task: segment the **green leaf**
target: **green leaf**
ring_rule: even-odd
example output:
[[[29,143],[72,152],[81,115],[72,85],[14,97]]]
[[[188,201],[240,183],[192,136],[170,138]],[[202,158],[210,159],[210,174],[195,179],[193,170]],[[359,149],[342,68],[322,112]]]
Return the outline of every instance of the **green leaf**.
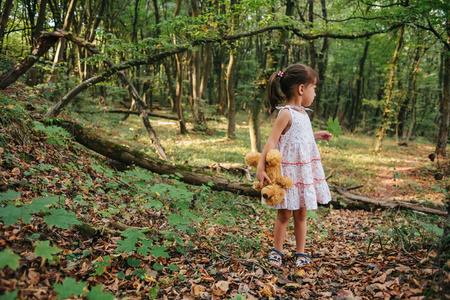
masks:
[[[180,270],[178,266],[173,264],[168,266],[169,270],[174,271],[179,271]]]
[[[23,206],[19,207],[14,206],[14,205],[9,204],[5,207],[0,208],[0,218],[1,216],[3,222],[7,227],[15,223],[20,219],[25,223],[30,223],[31,221],[31,216],[30,212],[27,208]]]
[[[88,299],[93,300],[114,300],[115,298],[109,291],[103,292],[103,289],[101,285],[96,285],[98,286],[93,287],[90,292],[87,293],[87,295]]]
[[[141,260],[137,260],[130,257],[128,257],[127,260],[127,264],[131,267],[139,267],[139,266],[142,262]]]
[[[155,262],[157,263],[154,263],[153,268],[155,271],[162,271],[164,269],[163,264],[162,266],[159,262]]]
[[[34,212],[45,211],[49,211],[49,207],[57,203],[60,197],[56,196],[50,196],[48,197],[43,197],[35,198],[32,202],[31,204],[27,205],[27,206],[30,210]]]
[[[3,294],[5,295],[0,295],[0,300],[15,300],[17,298],[19,290],[15,290],[15,291],[8,293]]]
[[[48,216],[43,217],[44,220],[48,226],[50,226],[55,225],[55,226],[60,228],[67,229],[72,225],[76,225],[81,224],[78,219],[76,215],[73,212],[67,211],[64,209],[51,209],[50,211],[52,214]]]
[[[8,190],[8,191],[4,193],[0,193],[0,201],[11,200],[17,199],[20,195],[22,193],[12,190]]]
[[[120,280],[124,279],[126,277],[124,272],[122,271],[121,271],[117,274],[117,278]]]
[[[340,131],[341,133],[341,128],[339,124],[338,118],[337,117],[333,120],[330,116],[326,124],[328,127],[325,129],[327,130],[331,133],[336,137],[339,137]]]
[[[158,285],[150,289],[148,295],[149,299],[155,299],[157,298],[160,287]]]
[[[84,282],[76,283],[76,280],[68,277],[63,282],[63,284],[54,284],[54,288],[57,293],[56,299],[63,299],[71,297],[72,295],[76,297],[87,293],[84,289],[88,283]]]
[[[20,258],[22,258],[9,249],[6,249],[1,252],[0,253],[0,269],[4,268],[5,266],[9,266],[12,270],[16,270],[18,267],[20,262]]]
[[[142,246],[137,248],[137,253],[138,253],[144,256],[148,256],[146,255],[150,252],[150,248],[153,242],[152,240],[144,240],[140,241],[142,244]]]
[[[160,201],[156,200],[149,200],[147,204],[146,203],[145,208],[149,209],[153,207],[154,208],[157,210],[161,210],[165,207],[164,206]]]
[[[136,240],[129,238],[128,238],[124,240],[118,240],[117,242],[120,246],[116,248],[116,252],[120,253],[124,251],[127,253],[134,251],[136,242]]]
[[[138,238],[139,239],[144,240],[146,239],[146,237],[142,230],[138,229],[130,228],[123,231],[121,235],[128,238],[135,239],[137,243]]]
[[[170,258],[169,254],[164,251],[168,249],[164,246],[154,245],[154,249],[150,251],[150,254],[154,256],[155,258],[162,257]]]
[[[62,250],[54,246],[52,247],[49,246],[50,242],[51,241],[41,241],[43,242],[38,242],[36,243],[36,247],[34,253],[38,256],[42,256],[40,257],[47,258],[51,263],[53,260],[53,254],[55,254],[61,252]]]
[[[180,224],[185,224],[190,222],[189,219],[186,218],[181,215],[177,214],[170,214],[167,218],[168,221],[171,226],[174,226]]]

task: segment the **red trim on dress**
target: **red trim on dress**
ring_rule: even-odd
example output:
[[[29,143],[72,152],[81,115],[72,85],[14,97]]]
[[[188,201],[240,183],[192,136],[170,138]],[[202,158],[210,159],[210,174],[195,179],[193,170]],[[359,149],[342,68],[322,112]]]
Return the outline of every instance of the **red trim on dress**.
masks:
[[[316,182],[308,184],[302,183],[303,182],[299,182],[297,183],[292,184],[295,185],[312,185],[316,183]],[[315,181],[321,181],[326,180],[325,178],[321,179],[314,178]]]
[[[283,162],[280,164],[291,165],[300,165],[307,164],[311,163],[315,161],[321,161],[321,159],[314,159],[309,162],[303,162],[291,163]]]

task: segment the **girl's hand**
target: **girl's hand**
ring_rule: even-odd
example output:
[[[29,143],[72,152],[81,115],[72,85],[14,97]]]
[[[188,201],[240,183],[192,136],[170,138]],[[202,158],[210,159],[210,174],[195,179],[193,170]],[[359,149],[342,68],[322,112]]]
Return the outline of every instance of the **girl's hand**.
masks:
[[[271,182],[271,181],[267,174],[264,170],[257,170],[256,177],[260,184],[260,187],[262,190],[263,186],[264,180],[267,180],[270,184]]]
[[[327,141],[329,141],[331,139],[332,135],[331,133],[325,130],[326,131],[319,131],[314,133],[315,140],[316,139],[321,139]]]

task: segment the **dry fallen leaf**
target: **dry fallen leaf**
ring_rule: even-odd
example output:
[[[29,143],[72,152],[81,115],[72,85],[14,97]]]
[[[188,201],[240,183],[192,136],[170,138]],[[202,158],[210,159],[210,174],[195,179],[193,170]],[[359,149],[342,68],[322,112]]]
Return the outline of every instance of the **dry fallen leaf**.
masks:
[[[220,281],[215,284],[215,286],[216,288],[214,292],[214,295],[218,296],[222,296],[222,295],[226,294],[229,289],[229,282],[227,281]]]

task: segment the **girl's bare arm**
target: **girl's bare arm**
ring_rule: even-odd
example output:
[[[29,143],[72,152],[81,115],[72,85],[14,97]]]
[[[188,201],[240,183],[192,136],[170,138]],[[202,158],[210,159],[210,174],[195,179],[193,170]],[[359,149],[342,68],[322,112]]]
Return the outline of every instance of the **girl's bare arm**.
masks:
[[[257,170],[256,177],[260,183],[260,186],[262,189],[264,180],[270,181],[265,171],[265,159],[267,154],[270,150],[274,149],[279,140],[282,133],[291,120],[291,115],[289,109],[284,109],[278,116],[273,125],[272,129],[261,155]]]

